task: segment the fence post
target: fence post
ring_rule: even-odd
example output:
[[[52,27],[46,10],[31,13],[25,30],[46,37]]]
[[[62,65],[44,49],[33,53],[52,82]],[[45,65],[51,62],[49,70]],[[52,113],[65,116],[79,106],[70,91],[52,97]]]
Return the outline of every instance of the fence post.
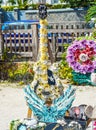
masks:
[[[38,24],[34,24],[33,26],[32,24],[32,53],[33,61],[36,61],[37,59],[38,54],[39,44],[38,31]]]
[[[2,33],[2,24],[0,22],[0,54],[1,58],[4,52],[4,41]]]

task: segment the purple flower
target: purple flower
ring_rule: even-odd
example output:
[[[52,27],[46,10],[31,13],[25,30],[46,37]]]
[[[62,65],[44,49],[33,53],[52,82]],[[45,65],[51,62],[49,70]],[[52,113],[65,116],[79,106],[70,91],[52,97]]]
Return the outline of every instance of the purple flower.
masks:
[[[66,55],[67,61],[68,62],[70,67],[77,72],[84,73],[82,74],[90,73],[94,71],[95,68],[96,70],[96,61],[95,61],[92,59],[93,64],[88,63],[90,64],[82,64],[83,62],[76,61],[74,55],[76,50],[79,49],[80,50],[85,49],[86,51],[86,47],[89,46],[91,49],[92,47],[95,53],[96,51],[96,43],[94,41],[90,40],[82,40],[80,41],[74,41],[72,45],[68,48],[67,53],[67,57]]]
[[[66,57],[68,62],[74,61],[74,56],[73,56],[70,55]]]

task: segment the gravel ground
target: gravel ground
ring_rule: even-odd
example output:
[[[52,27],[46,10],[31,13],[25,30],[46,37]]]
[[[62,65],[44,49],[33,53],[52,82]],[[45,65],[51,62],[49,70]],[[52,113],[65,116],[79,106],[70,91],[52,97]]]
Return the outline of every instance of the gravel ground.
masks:
[[[27,108],[28,110],[24,97],[24,93],[22,88],[19,88],[18,84],[1,83],[0,84],[0,119],[1,117],[0,122],[0,130],[9,130],[9,125],[11,121],[17,119],[21,119],[26,118],[27,114]],[[76,98],[74,102],[73,101],[73,106],[76,105],[85,104],[94,106],[95,104],[96,106],[96,87],[84,86],[78,86],[80,87],[74,86],[77,88],[76,93]],[[86,130],[92,130],[92,129],[89,125],[89,128]]]

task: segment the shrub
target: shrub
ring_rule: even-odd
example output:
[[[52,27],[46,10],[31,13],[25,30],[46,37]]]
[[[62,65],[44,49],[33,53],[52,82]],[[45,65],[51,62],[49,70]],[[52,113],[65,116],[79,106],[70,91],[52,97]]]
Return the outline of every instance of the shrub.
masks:
[[[71,82],[69,83],[73,83],[72,70],[68,65],[67,61],[66,60],[66,51],[69,45],[70,44],[64,44],[64,53],[62,54],[62,58],[59,70],[59,74],[60,78],[65,79],[69,81]]]
[[[0,72],[0,79],[3,80],[7,80],[12,82],[16,81],[14,82],[19,82],[23,81],[24,83],[28,83],[33,80],[34,73],[33,70],[33,64],[31,63],[21,63],[7,62],[3,62],[5,63],[1,63],[0,70],[1,74]]]
[[[78,40],[85,40],[83,39],[88,40],[92,40],[96,41],[96,38],[93,37],[93,33],[92,36],[84,36],[76,38],[76,40],[80,41]]]
[[[3,9],[6,11],[13,11],[15,7],[16,6],[2,6],[2,10]]]
[[[96,15],[96,5],[92,6],[89,8],[85,17],[87,22],[91,20],[92,17],[93,19]]]
[[[68,4],[55,4],[57,5],[53,5],[52,4],[51,9],[58,9],[65,8],[69,8],[71,6]]]
[[[96,27],[93,31],[92,36],[96,42]]]
[[[37,10],[39,5],[40,4],[32,4],[28,5],[30,9],[31,7],[33,10]],[[46,3],[47,8],[49,9],[53,6],[50,4],[48,4]]]

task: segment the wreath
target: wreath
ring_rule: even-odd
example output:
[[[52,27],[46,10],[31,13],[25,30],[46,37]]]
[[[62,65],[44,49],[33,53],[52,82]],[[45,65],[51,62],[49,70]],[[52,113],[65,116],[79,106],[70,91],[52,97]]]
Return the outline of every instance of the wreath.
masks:
[[[78,72],[84,74],[94,72],[94,71],[96,68],[96,63],[95,59],[96,51],[96,42],[91,40],[84,40],[80,41],[74,41],[72,45],[68,47],[67,52],[67,61],[70,67],[76,72]]]

